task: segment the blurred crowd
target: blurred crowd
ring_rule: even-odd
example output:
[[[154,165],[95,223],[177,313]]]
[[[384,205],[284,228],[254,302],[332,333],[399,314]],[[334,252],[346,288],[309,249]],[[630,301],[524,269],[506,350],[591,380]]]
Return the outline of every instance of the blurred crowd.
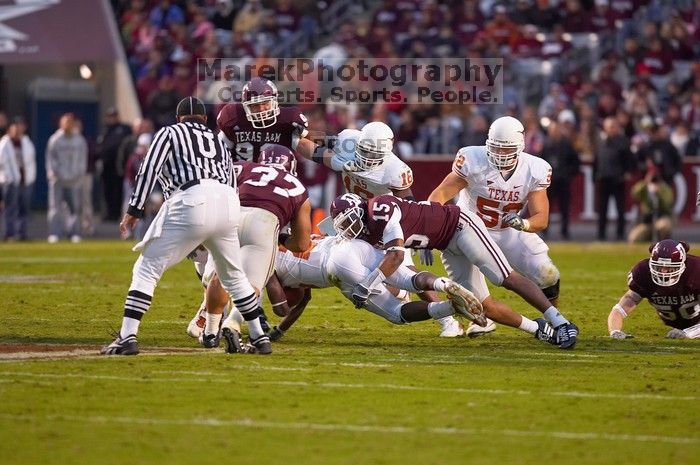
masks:
[[[581,162],[592,162],[597,183],[598,239],[606,239],[607,205],[615,203],[617,211],[625,211],[624,198],[630,193],[640,205],[639,223],[647,226],[663,216],[659,206],[668,204],[667,188],[679,174],[684,157],[700,157],[700,0],[464,0],[458,1],[412,0],[359,1],[331,0],[112,0],[144,118],[124,124],[114,109],[107,111],[98,140],[67,144],[64,138],[80,133],[80,122],[69,115],[62,119],[53,144],[79,152],[87,146],[87,161],[72,167],[92,178],[90,193],[77,194],[79,181],[62,179],[60,172],[47,164],[50,184],[49,212],[52,236],[79,237],[91,233],[93,212],[101,212],[106,220],[117,220],[131,191],[133,178],[155,130],[174,121],[173,109],[181,97],[204,91],[198,87],[195,64],[199,58],[221,57],[244,60],[261,60],[299,51],[288,46],[301,43],[307,48],[302,56],[329,57],[341,60],[370,57],[420,60],[437,57],[503,57],[505,64],[503,103],[496,105],[390,103],[369,105],[338,102],[302,106],[312,130],[330,134],[374,120],[386,121],[395,132],[398,155],[406,159],[419,155],[454,154],[461,146],[484,145],[490,123],[496,116],[509,115],[519,118],[525,127],[526,151],[546,158],[554,168],[550,197],[561,215],[561,235],[568,238],[569,188]],[[17,169],[0,169],[5,237],[26,237],[26,212],[36,171],[23,120],[0,114],[0,157],[17,165]],[[324,170],[308,165],[309,183],[319,185],[328,178]],[[620,214],[614,230],[616,239],[624,238],[625,220]],[[645,186],[626,193],[632,179],[641,179]],[[56,219],[62,210],[66,217],[84,219],[67,223]]]

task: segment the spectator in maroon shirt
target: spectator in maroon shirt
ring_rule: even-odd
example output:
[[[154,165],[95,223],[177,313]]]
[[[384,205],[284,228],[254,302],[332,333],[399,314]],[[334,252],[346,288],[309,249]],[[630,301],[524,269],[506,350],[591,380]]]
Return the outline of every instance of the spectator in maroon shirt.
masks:
[[[383,25],[392,28],[398,24],[400,16],[394,0],[384,0],[381,7],[376,11],[372,20],[372,27],[379,25]]]
[[[542,57],[546,59],[556,59],[560,57],[572,48],[571,42],[565,35],[566,30],[564,28],[562,24],[555,24],[553,27],[553,33],[549,35],[542,45]]]
[[[598,118],[601,119],[606,119],[604,118],[615,116],[618,109],[618,102],[614,95],[607,93],[603,93],[600,97],[598,102],[597,109]]]
[[[592,30],[596,32],[610,32],[614,30],[614,16],[609,7],[609,0],[595,0],[595,6],[590,18]]]
[[[638,7],[640,7],[646,1],[630,0],[610,0],[610,9],[612,16],[613,21],[620,20],[625,20],[630,19]]]
[[[587,12],[583,11],[580,0],[566,0],[565,6],[562,14],[563,18],[561,23],[564,28],[564,30],[570,33],[579,33],[588,32],[593,30],[593,26],[591,23],[590,16]]]
[[[272,15],[276,20],[278,32],[287,33],[295,32],[298,28],[299,24],[300,14],[293,5],[291,0],[277,0],[277,5]]]
[[[612,66],[608,64],[601,68],[595,86],[602,92],[611,94],[618,100],[622,100],[622,87],[619,82],[616,81],[613,76],[613,70]]]
[[[529,24],[521,27],[522,33],[511,42],[511,51],[514,56],[520,58],[529,58],[540,57],[542,50],[542,43],[537,38],[538,29],[536,25]]]
[[[675,18],[666,23],[662,29],[662,31],[669,41],[669,45],[672,51],[673,59],[676,60],[690,61],[694,59],[694,54],[692,46],[692,38],[689,34],[686,24],[678,18]]]
[[[495,14],[493,19],[487,23],[484,32],[487,39],[492,40],[499,46],[509,45],[513,41],[517,39],[519,32],[517,25],[510,20],[507,15],[505,6],[501,5],[497,5],[494,10]]]
[[[467,45],[473,40],[480,30],[483,30],[485,22],[484,18],[474,0],[466,0],[453,21],[453,28],[455,29],[458,40],[463,44]]]
[[[530,22],[535,25],[543,29],[550,29],[553,25],[558,23],[559,19],[559,14],[557,10],[551,6],[549,0],[536,0],[534,8],[530,12]]]
[[[567,75],[562,85],[563,90],[570,100],[572,100],[581,87],[582,80],[580,72],[572,72]]]

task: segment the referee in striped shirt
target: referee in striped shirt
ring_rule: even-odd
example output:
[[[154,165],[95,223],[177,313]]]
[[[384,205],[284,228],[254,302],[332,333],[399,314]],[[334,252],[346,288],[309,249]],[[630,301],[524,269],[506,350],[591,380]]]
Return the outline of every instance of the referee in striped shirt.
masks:
[[[257,311],[257,291],[250,283],[242,270],[238,234],[240,204],[235,186],[231,186],[231,159],[229,153],[210,129],[205,125],[207,118],[204,104],[198,98],[188,97],[179,102],[176,115],[178,123],[163,128],[157,132],[137,175],[136,187],[120,225],[120,233],[124,239],[144,213],[144,205],[156,182],[160,183],[166,200],[147,231],[144,238],[133,250],[142,252],[133,268],[132,279],[124,306],[124,315],[120,331],[115,340],[100,351],[105,355],[134,355],[139,353],[137,337],[140,321],[150,306],[156,285],[165,271],[182,260],[200,244],[205,245],[212,255],[220,281],[241,312],[249,317]],[[265,336],[258,318],[252,318],[248,323],[251,340]]]

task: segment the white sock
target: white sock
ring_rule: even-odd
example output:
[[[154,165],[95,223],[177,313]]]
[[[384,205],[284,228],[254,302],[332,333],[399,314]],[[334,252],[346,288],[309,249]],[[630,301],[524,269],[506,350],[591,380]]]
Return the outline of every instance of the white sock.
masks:
[[[120,331],[120,337],[124,338],[130,335],[137,335],[140,323],[140,320],[135,319],[127,317],[123,317],[122,325]]]
[[[222,314],[212,314],[206,311],[205,316],[206,320],[204,330],[204,334],[217,334],[219,330],[220,323],[222,318]]]
[[[563,317],[557,308],[551,305],[543,314],[545,318],[549,321],[553,328],[557,328],[559,325],[570,323],[567,319]]]
[[[445,288],[447,285],[449,281],[445,278],[441,277],[436,279],[433,285],[433,289],[438,292],[445,292]]]
[[[442,301],[438,302],[432,302],[428,304],[428,313],[432,318],[437,320],[449,316],[454,315],[455,311],[450,301]]]
[[[530,334],[534,334],[538,330],[538,326],[537,322],[534,321],[527,318],[523,316],[522,319],[521,323],[518,328]]]
[[[251,340],[255,340],[265,334],[261,326],[259,317],[253,320],[246,320],[247,326],[248,326],[249,336]]]

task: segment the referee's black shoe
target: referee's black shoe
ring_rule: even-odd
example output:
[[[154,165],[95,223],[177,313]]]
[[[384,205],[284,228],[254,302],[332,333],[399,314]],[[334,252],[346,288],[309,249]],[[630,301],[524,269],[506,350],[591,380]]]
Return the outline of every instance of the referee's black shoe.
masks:
[[[118,334],[114,341],[110,344],[102,348],[100,352],[101,355],[136,355],[140,352],[136,335],[129,335],[122,339]]]

